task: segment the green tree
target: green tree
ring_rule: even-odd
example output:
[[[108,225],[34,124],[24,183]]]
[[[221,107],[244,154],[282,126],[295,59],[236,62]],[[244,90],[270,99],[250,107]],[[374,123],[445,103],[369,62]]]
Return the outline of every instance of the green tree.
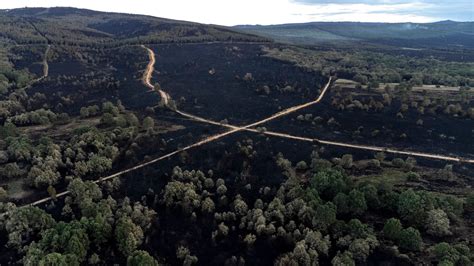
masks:
[[[38,264],[40,266],[79,266],[80,264],[78,260],[74,256],[69,254],[65,255],[58,253],[50,253],[40,260]]]
[[[183,265],[187,265],[186,266],[190,265],[195,264],[198,262],[198,258],[195,256],[191,255],[191,253],[189,249],[183,246],[179,246],[177,249],[176,253],[176,257],[180,260],[183,261]]]
[[[404,249],[414,251],[418,251],[420,250],[423,243],[420,233],[418,230],[412,227],[410,227],[406,229],[401,230],[399,243],[400,247]]]
[[[330,225],[331,226],[335,221],[336,223],[336,206],[331,202],[326,202],[328,203],[318,205],[316,209],[316,214],[312,219],[312,225],[315,226],[318,230],[322,231],[326,231]]]
[[[8,197],[8,192],[2,187],[0,187],[0,203],[6,201]]]
[[[107,242],[110,238],[112,234],[112,227],[107,220],[104,214],[100,213],[93,218],[88,219],[87,223],[87,227],[89,234],[91,237],[93,243],[98,247]]]
[[[138,226],[134,224],[130,218],[125,217],[120,219],[117,223],[116,227],[115,232],[116,239],[119,251],[121,251],[124,256],[128,256],[132,254],[141,244],[143,239],[143,233],[142,229]]]
[[[112,169],[112,160],[108,158],[101,156],[97,155],[93,155],[88,161],[87,164],[89,172],[94,173],[101,174],[111,169]]]
[[[21,249],[25,243],[29,243],[31,240],[36,238],[40,232],[52,227],[55,225],[55,221],[50,214],[48,214],[44,211],[36,207],[27,206],[22,208],[16,208],[10,211],[10,212],[7,216],[5,223],[5,229],[8,234],[8,244],[18,249]]]
[[[100,122],[106,126],[110,127],[115,126],[116,122],[114,116],[110,113],[104,113],[101,118]]]
[[[89,111],[90,110],[86,107],[82,107],[80,110],[80,114],[81,118],[86,118],[90,116]]]
[[[347,214],[350,212],[349,203],[349,199],[347,195],[343,193],[339,193],[334,197],[333,202],[337,208],[337,213],[342,215]]]
[[[466,212],[469,213],[474,213],[474,192],[471,192],[467,197],[465,207]]]
[[[108,113],[112,115],[113,116],[115,116],[119,114],[119,110],[112,102],[108,101],[102,104],[102,110],[104,113]]]
[[[127,258],[127,266],[157,266],[159,265],[157,261],[151,256],[150,256],[148,252],[142,250],[138,250],[134,252]]]
[[[349,250],[353,255],[356,260],[362,262],[366,261],[367,258],[370,254],[371,249],[369,243],[364,239],[356,239],[349,245]]]
[[[354,266],[356,265],[351,252],[347,251],[343,252],[345,253],[340,253],[340,251],[338,251],[338,252],[334,258],[332,259],[331,264],[334,266]]]
[[[154,119],[148,116],[149,117],[144,118],[143,123],[143,128],[148,130],[149,129],[153,129],[155,124]]]
[[[360,215],[364,213],[367,209],[367,206],[364,194],[358,190],[354,189],[349,193],[348,198],[349,208],[351,212],[355,215]]]
[[[86,260],[90,242],[86,231],[82,223],[75,221],[68,223],[60,222],[54,227],[43,232],[41,240],[38,243],[38,247],[45,253],[58,252],[75,256],[78,262],[82,262]]]
[[[126,118],[129,125],[134,127],[138,127],[140,124],[139,120],[135,114],[131,113],[127,113]]]
[[[332,200],[338,193],[343,192],[343,193],[347,190],[346,177],[342,172],[332,169],[325,169],[315,174],[311,180],[311,187],[317,190],[321,197],[328,200]]]
[[[463,244],[457,244],[453,246],[445,242],[440,243],[435,245],[432,250],[437,260],[441,263],[438,265],[472,265],[471,259],[472,255],[469,247]]]
[[[386,222],[383,229],[384,236],[389,239],[397,241],[399,240],[401,235],[401,231],[403,230],[402,224],[401,224],[400,220],[399,220],[395,218],[391,218],[386,221]]]
[[[346,169],[348,169],[352,168],[353,164],[353,156],[350,154],[346,154],[342,156],[341,161],[341,166]]]
[[[448,217],[446,213],[441,209],[435,209],[428,212],[427,217],[426,225],[427,231],[430,234],[436,236],[444,236],[449,235],[451,234],[450,229],[450,222]]]
[[[16,126],[12,123],[8,122],[4,122],[6,123],[2,126],[0,126],[0,136],[2,139],[6,139],[10,137],[14,137],[17,136],[18,132],[18,130]]]
[[[353,238],[359,238],[364,239],[368,237],[368,236],[372,234],[372,230],[368,227],[368,225],[363,223],[358,219],[351,219],[348,224],[347,227],[348,232],[352,237]]]
[[[360,188],[360,191],[364,193],[364,196],[366,200],[368,207],[369,207],[374,210],[377,210],[380,206],[380,201],[378,197],[378,195],[377,188],[374,186],[370,184],[369,184]]]
[[[414,225],[422,225],[424,221],[426,216],[424,203],[422,197],[411,189],[409,189],[399,194],[398,207],[398,212],[402,219]]]
[[[70,193],[74,203],[80,206],[86,202],[96,201],[102,198],[102,192],[98,186],[98,185],[90,181],[83,181],[77,178],[72,180],[68,186],[68,190]]]

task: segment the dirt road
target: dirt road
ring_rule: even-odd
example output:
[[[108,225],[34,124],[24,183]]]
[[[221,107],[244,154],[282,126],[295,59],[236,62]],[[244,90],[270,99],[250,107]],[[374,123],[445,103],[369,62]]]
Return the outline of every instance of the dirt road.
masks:
[[[108,176],[102,177],[94,181],[94,183],[100,183],[120,176],[134,171],[155,163],[169,158],[184,151],[192,149],[217,140],[240,131],[247,131],[282,138],[342,147],[389,153],[435,159],[468,163],[474,163],[474,160],[470,159],[410,151],[405,151],[397,150],[386,147],[378,147],[366,145],[361,145],[338,142],[324,140],[313,138],[301,137],[283,133],[268,131],[261,132],[253,127],[255,127],[278,118],[298,111],[318,103],[322,100],[327,91],[330,86],[332,79],[330,78],[318,98],[313,101],[283,110],[269,117],[245,126],[241,127],[214,121],[200,117],[175,109],[173,109],[176,113],[193,120],[209,124],[221,126],[231,129],[225,132],[208,137],[195,143],[174,151],[152,160],[118,172]],[[164,105],[168,106],[170,99],[169,95],[160,89],[154,87],[151,83],[152,74],[154,70],[155,56],[152,50],[144,46],[141,46],[148,51],[150,60],[146,70],[143,76],[143,81],[146,86],[157,91],[162,97]],[[48,197],[29,204],[34,206],[45,203],[53,199]],[[64,197],[70,193],[69,190],[56,194],[56,198]]]
[[[278,118],[292,113],[320,102],[323,98],[331,83],[331,77],[328,82],[317,99],[308,103],[307,103],[283,110],[267,118],[248,125],[246,126],[240,127],[224,124],[196,116],[177,110],[175,110],[178,114],[197,121],[230,128],[228,131],[208,137],[202,140],[152,160],[135,166],[118,172],[108,176],[97,179],[94,183],[100,183],[139,169],[171,157],[179,153],[220,139],[226,136],[233,134],[237,132],[246,130],[253,131],[251,128]],[[152,50],[148,49],[144,46],[143,47],[149,51],[150,61],[143,76],[143,82],[148,88],[155,89],[155,88],[151,83],[151,73],[153,73],[155,58]],[[28,205],[33,205],[33,206],[45,203],[53,199],[49,197],[34,202]],[[156,89],[161,95],[164,95],[165,101],[167,104],[169,101],[169,97],[167,93],[159,89]],[[69,190],[56,194],[56,198],[64,197],[70,193]]]
[[[312,138],[308,138],[276,132],[267,131],[262,134],[283,138],[311,142],[318,142],[322,144],[371,151],[384,152],[388,153],[442,160],[469,163],[474,163],[474,160],[460,157],[447,156],[413,151],[406,151],[398,150],[386,147],[381,147],[366,145],[361,145],[338,142]],[[267,118],[246,126],[240,127],[214,121],[187,113],[176,109],[174,111],[179,114],[190,119],[201,122],[224,127],[231,129],[230,131],[220,134],[219,138],[223,137],[242,130],[258,133],[263,133],[252,128],[275,119],[303,109],[320,102],[323,98],[331,82],[331,77],[329,81],[326,85],[317,99],[313,101],[284,110]],[[149,64],[144,76],[148,79],[144,81],[145,84],[149,84],[156,61],[154,52],[150,49],[144,46],[141,46],[148,51],[151,65]],[[165,98],[165,102],[168,103],[171,97],[165,92],[160,89],[158,91],[161,96]]]
[[[48,45],[45,51],[42,62],[43,68],[43,75],[33,80],[27,85],[20,89],[26,89],[46,78],[49,74],[49,65],[47,59],[47,57],[50,51],[51,47],[51,45]]]

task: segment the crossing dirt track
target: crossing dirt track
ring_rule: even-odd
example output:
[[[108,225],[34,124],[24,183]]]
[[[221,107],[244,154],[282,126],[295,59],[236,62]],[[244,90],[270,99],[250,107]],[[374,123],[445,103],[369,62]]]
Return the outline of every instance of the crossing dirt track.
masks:
[[[270,136],[310,142],[317,142],[322,144],[371,151],[385,152],[389,153],[434,159],[458,162],[470,163],[474,163],[474,159],[468,159],[460,157],[447,156],[413,151],[406,151],[398,150],[387,147],[382,147],[363,145],[359,145],[347,143],[331,141],[314,138],[310,138],[269,131],[262,132],[252,128],[280,117],[303,109],[320,102],[323,98],[329,88],[332,81],[331,77],[328,82],[317,99],[311,102],[286,109],[265,119],[246,126],[241,127],[214,121],[200,117],[175,109],[173,110],[177,113],[193,120],[214,125],[230,128],[232,133],[243,130],[251,132],[260,133]],[[146,49],[149,55],[150,61],[144,74],[144,78],[143,83],[152,89],[154,89],[154,87],[151,83],[152,74],[154,70],[154,65],[156,62],[154,51],[144,45],[141,46]],[[171,98],[167,93],[160,89],[156,89],[162,98],[164,103],[168,104]]]
[[[371,151],[383,152],[402,155],[464,163],[474,163],[474,159],[470,159],[437,154],[433,154],[413,151],[398,150],[387,147],[380,147],[374,146],[353,144],[292,135],[278,132],[256,130],[255,127],[301,110],[314,105],[320,103],[333,82],[333,78],[331,76],[316,100],[289,108],[288,108],[259,121],[243,126],[239,126],[218,122],[190,114],[180,110],[175,107],[170,106],[171,97],[158,86],[154,86],[151,82],[156,62],[154,51],[143,45],[140,46],[148,52],[149,61],[142,78],[143,84],[151,90],[153,90],[160,94],[161,98],[161,103],[166,107],[182,116],[195,121],[223,127],[228,129],[228,130],[218,134],[207,137],[197,142],[166,154],[154,159],[115,173],[111,175],[102,177],[93,182],[98,183],[115,178],[169,158],[180,153],[220,139],[238,132],[245,131],[291,140],[295,140],[334,146]],[[39,205],[52,200],[51,196],[28,204],[31,205]],[[68,190],[57,194],[56,198],[64,197],[70,193]]]

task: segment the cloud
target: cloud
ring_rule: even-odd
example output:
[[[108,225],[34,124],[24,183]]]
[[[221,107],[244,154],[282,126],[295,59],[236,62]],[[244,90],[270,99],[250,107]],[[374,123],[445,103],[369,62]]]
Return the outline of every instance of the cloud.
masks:
[[[454,1],[438,0],[417,0],[419,1],[413,0],[291,0],[291,2],[303,4],[367,4],[371,5],[392,4],[400,4],[413,3],[420,2],[428,4],[444,4],[448,2],[450,3],[470,3],[472,0],[460,0]]]
[[[474,0],[411,0],[413,1],[405,0],[289,0],[293,3],[299,5],[304,5],[309,7],[314,6],[337,5],[342,6],[363,5],[367,7],[367,12],[363,13],[386,13],[391,16],[398,15],[399,18],[407,17],[406,18],[412,17],[423,18],[430,21],[443,20],[447,19],[465,21],[474,21]],[[387,8],[386,10],[370,11],[371,7]],[[404,5],[412,5],[412,8],[408,9],[403,8]]]

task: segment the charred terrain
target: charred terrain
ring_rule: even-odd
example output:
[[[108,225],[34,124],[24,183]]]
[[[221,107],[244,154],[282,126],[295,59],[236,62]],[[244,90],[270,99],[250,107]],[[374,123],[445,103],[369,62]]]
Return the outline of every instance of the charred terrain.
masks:
[[[468,25],[447,23],[436,25],[416,43],[412,33],[394,41],[393,32],[381,25],[362,25],[373,29],[370,34],[385,32],[385,39],[375,43],[373,35],[356,36],[341,32],[347,25],[319,24],[309,39],[288,40],[284,34],[290,29],[229,28],[149,17],[67,8],[0,10],[0,265],[112,265],[381,265],[472,265],[474,244],[474,89],[474,55]],[[440,37],[433,31],[448,32],[451,26],[457,32],[445,48],[419,45]],[[336,41],[345,38],[341,46],[326,41]],[[312,28],[306,25],[305,36]]]

